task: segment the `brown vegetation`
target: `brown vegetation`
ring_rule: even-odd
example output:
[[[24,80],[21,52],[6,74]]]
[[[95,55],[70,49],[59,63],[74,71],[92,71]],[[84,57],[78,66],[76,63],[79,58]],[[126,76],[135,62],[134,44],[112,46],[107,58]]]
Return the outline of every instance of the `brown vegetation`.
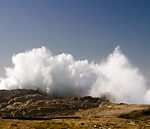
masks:
[[[0,129],[150,129],[150,106],[148,105],[125,104],[123,103],[118,104],[109,102],[106,98],[93,98],[89,96],[84,97],[62,98],[60,99],[56,98],[52,98],[46,95],[34,90],[14,90],[8,91],[2,90],[4,91],[0,91],[0,116],[5,119],[0,119]]]

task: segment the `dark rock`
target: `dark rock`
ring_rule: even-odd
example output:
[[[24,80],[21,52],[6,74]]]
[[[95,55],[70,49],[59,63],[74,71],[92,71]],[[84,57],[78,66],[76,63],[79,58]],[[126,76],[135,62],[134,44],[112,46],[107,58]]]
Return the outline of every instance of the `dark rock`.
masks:
[[[100,106],[99,105],[102,101],[102,99],[98,98],[94,98],[89,96],[81,97],[64,98],[58,99],[60,98],[51,98],[47,95],[40,92],[36,90],[32,90],[19,89],[15,90],[0,90],[0,115],[3,116],[22,117],[32,117],[43,116],[41,117],[56,115],[65,115],[72,114],[80,109],[85,109],[92,108]]]

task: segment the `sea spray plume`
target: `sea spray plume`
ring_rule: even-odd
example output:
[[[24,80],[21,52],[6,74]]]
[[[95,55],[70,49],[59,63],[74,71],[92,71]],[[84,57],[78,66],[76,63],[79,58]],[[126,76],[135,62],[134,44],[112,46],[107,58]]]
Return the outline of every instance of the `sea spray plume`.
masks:
[[[49,93],[50,95],[59,96],[73,96],[77,95],[81,96],[88,95],[90,88],[96,80],[96,75],[90,64],[89,64],[87,60],[77,61],[69,54],[65,54],[63,53],[59,55],[52,55],[50,51],[44,47],[36,49],[32,49],[31,51],[27,51],[24,53],[20,53],[12,57],[12,61],[14,66],[13,68],[6,68],[6,78],[2,79],[1,78],[0,87],[6,89],[14,89],[18,88],[23,89],[23,88],[28,89],[38,89],[45,92]]]
[[[145,97],[146,91],[146,81],[137,68],[132,66],[125,55],[121,52],[119,47],[116,48],[113,53],[109,55],[107,59],[102,61],[99,63],[88,62],[88,60],[75,60],[72,55],[63,53],[58,55],[53,55],[49,50],[44,47],[40,47],[42,48],[33,49],[29,51],[12,56],[12,62],[14,66],[13,68],[5,68],[6,73],[6,77],[1,79],[0,84],[0,89],[18,89],[16,88],[25,89],[38,89],[49,94],[49,95],[56,96],[66,97],[71,96],[82,96],[89,95],[99,97],[104,96],[102,95],[109,96],[113,100],[117,102],[140,103],[145,103],[146,101]]]
[[[132,66],[126,56],[121,52],[120,47],[116,47],[113,53],[109,55],[107,59],[101,62],[101,64],[96,67],[97,71],[98,78],[95,83],[92,87],[91,94],[93,96],[100,96],[104,95],[110,97],[110,99],[115,99],[115,101],[119,102],[138,103],[145,103],[144,96],[144,95],[146,92],[146,81],[139,71],[138,68]],[[103,78],[101,77],[103,74]]]
[[[13,68],[5,68],[6,74],[6,78],[2,79],[0,84],[1,88],[8,89],[14,89],[18,88],[23,89],[21,88],[32,89],[37,89],[39,88],[44,89],[50,82],[51,84],[51,80],[50,76],[47,76],[49,71],[48,67],[47,66],[49,65],[48,61],[51,55],[50,51],[49,51],[44,47],[42,47],[37,49],[33,49],[30,51],[25,51],[27,52],[17,54],[12,57],[12,62],[14,66]],[[45,87],[41,87],[42,86],[43,86]]]

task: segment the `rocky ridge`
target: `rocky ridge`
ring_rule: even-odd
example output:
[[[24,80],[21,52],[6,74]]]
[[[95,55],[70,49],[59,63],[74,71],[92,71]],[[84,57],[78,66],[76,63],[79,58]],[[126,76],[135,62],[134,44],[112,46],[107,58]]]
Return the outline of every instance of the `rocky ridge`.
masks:
[[[36,90],[17,89],[15,90],[0,90],[0,116],[3,117],[30,117],[34,118],[41,117],[60,116],[72,115],[77,111],[80,109],[87,109],[92,108],[100,106],[99,105],[104,99],[97,98],[93,98],[89,96],[83,97],[62,98],[53,98]]]

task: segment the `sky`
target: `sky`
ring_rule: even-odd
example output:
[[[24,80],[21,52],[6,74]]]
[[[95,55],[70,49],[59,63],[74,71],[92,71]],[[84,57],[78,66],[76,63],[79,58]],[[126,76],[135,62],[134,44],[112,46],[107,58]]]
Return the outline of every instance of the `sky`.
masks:
[[[150,62],[149,58],[150,54],[150,1],[148,0],[12,0],[0,0],[0,73],[2,76],[5,67],[11,65],[11,56],[20,52],[34,48],[44,46],[51,50],[54,53],[70,53],[77,59],[85,59],[94,60],[98,61],[106,57],[119,45],[123,52],[135,66],[139,67],[145,76],[150,79]]]

